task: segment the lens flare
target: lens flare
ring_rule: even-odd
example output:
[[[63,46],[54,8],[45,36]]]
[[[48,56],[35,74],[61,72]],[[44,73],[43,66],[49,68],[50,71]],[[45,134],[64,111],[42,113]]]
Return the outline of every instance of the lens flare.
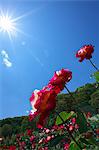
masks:
[[[5,32],[8,31],[6,32],[11,32],[13,30],[14,26],[14,25],[11,19],[9,18],[11,17],[5,16],[1,16],[0,19],[0,25],[1,29]]]
[[[0,20],[0,32],[2,32],[7,33],[10,39],[11,39],[12,36],[15,35],[15,34],[17,30],[16,25],[16,21],[15,23],[14,19],[12,19],[10,15],[9,16],[7,12],[4,16],[4,13],[1,13]]]

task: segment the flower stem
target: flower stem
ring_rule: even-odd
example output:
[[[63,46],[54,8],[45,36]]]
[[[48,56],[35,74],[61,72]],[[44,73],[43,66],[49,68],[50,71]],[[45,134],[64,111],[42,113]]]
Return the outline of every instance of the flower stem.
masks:
[[[99,70],[91,60],[90,58],[89,60],[90,62],[94,68],[98,71],[99,71]]]
[[[57,114],[60,118],[64,124],[68,132],[72,139],[80,149],[81,150],[82,150],[82,148],[79,144],[75,139],[71,132],[69,130],[65,123],[65,122],[58,112],[56,112]]]
[[[66,85],[64,86],[72,98],[72,99],[76,101],[75,97],[72,94],[69,89],[67,88]],[[94,131],[93,128],[90,126],[93,132]],[[81,109],[79,108],[79,111],[82,112]],[[63,121],[63,119],[62,120]],[[98,68],[97,68],[98,69]],[[99,70],[98,71],[99,71]],[[61,116],[60,117],[61,117]],[[87,121],[87,120],[86,121]],[[87,122],[88,123],[88,122]],[[69,131],[70,132],[70,131]],[[75,139],[74,139],[75,140]],[[75,142],[76,143],[76,142]]]
[[[74,101],[75,100],[76,100],[72,94],[66,86],[67,85],[64,86]]]

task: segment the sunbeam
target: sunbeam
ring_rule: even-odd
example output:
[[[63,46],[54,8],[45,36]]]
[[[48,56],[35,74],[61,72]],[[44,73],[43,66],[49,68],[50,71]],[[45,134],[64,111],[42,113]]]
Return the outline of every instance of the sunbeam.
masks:
[[[16,33],[20,33],[26,35],[28,34],[25,34],[22,30],[18,28],[18,21],[24,17],[24,15],[14,18],[7,12],[5,14],[1,9],[0,14],[0,32],[7,34],[5,33],[7,33],[10,40],[12,41],[12,38],[16,36],[18,34]]]

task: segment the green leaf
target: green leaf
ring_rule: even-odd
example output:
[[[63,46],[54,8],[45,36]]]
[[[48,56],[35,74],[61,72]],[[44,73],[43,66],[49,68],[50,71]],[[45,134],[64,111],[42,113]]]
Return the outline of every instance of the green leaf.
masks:
[[[87,139],[81,138],[80,139],[81,142],[86,144],[87,145],[91,144],[86,140]]]
[[[99,82],[99,71],[95,72],[92,76],[94,77],[97,82]]]
[[[78,111],[77,114],[77,120],[76,121],[79,126],[79,132],[82,133],[86,132],[88,129],[87,125],[87,121],[84,115],[81,111]]]
[[[52,147],[56,145],[64,138],[65,138],[65,135],[60,135],[62,136],[59,135],[57,136],[53,139],[50,141],[50,147]]]
[[[64,120],[64,123],[67,119],[71,118],[72,116],[75,116],[75,113],[71,111],[70,113],[68,113],[64,111],[59,114],[60,115],[60,117],[58,115],[56,119],[56,123],[54,124],[59,125],[63,123],[62,119]],[[60,118],[60,117],[62,117]],[[61,118],[63,118],[61,119]]]
[[[92,138],[88,139],[88,142],[92,145],[97,146],[95,145],[99,146],[98,143],[98,141],[97,143],[94,137],[90,137]]]
[[[76,143],[72,142],[70,144],[69,150],[80,150],[80,149]]]

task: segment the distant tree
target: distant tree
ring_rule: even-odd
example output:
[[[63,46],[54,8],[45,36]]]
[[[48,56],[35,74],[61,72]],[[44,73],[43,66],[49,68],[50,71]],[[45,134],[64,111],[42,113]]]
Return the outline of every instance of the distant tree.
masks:
[[[6,118],[5,120],[4,118],[0,124],[0,126],[3,126],[5,124],[10,124],[11,126],[12,118]]]
[[[11,136],[12,132],[12,126],[8,124],[6,124],[2,126],[1,135],[5,137],[10,136]]]
[[[91,97],[90,103],[92,107],[97,108],[95,109],[99,109],[99,90],[98,90],[92,94]]]
[[[90,95],[96,91],[96,84],[90,84],[88,83],[83,86],[76,89],[76,92],[82,92],[80,91],[86,92],[86,94]]]
[[[28,117],[24,117],[23,121],[22,119],[20,130],[23,132],[25,132],[27,128],[28,130],[29,126],[29,122]]]
[[[75,102],[69,94],[59,94],[57,97],[57,104],[56,109],[59,113],[60,112],[64,110],[65,111],[69,111],[73,110],[73,106],[76,104],[76,100]],[[73,93],[72,92],[72,94],[73,94]]]
[[[12,130],[13,130],[13,134],[17,134],[20,133],[20,125],[18,123],[15,127],[14,124]]]
[[[90,99],[90,93],[89,95],[86,91],[82,90],[82,91],[77,92],[75,96],[76,104],[76,105],[82,102],[88,102]]]

